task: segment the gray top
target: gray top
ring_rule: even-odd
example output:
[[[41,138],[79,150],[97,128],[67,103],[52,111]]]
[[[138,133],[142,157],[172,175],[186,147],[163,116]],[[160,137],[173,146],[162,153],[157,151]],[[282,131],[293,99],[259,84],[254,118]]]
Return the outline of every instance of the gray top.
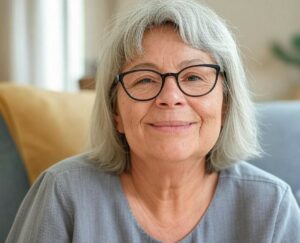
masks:
[[[55,165],[42,174],[29,191],[20,208],[6,242],[11,243],[32,243],[39,242],[43,243],[64,242],[86,243],[101,242],[158,242],[141,228],[132,214],[125,196],[118,176],[102,172],[89,163],[86,154],[70,158]],[[207,242],[211,243],[220,242],[224,243],[247,242],[259,243],[276,242],[300,242],[300,211],[288,185],[277,178],[244,162],[241,162],[219,173],[220,177],[215,195],[208,209],[197,225],[181,242]]]

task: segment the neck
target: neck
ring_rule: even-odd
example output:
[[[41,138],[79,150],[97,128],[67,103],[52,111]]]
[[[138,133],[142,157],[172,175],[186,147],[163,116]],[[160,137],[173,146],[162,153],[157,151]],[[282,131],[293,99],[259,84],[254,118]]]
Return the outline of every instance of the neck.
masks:
[[[121,178],[127,196],[133,198],[133,201],[139,202],[145,210],[161,221],[164,221],[168,218],[170,220],[175,217],[179,217],[186,212],[190,205],[188,204],[203,206],[208,201],[207,205],[208,205],[212,197],[216,187],[218,177],[216,173],[208,174],[205,171],[205,160],[185,161],[178,162],[156,161],[144,161],[133,156],[132,159],[132,166],[130,172],[122,175]]]

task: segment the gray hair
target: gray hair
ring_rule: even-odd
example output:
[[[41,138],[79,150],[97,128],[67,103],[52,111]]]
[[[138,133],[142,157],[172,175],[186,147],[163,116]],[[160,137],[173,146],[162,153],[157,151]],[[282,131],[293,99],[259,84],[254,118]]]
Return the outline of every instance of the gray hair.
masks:
[[[239,52],[232,35],[226,26],[225,22],[210,9],[191,0],[151,0],[140,5],[116,19],[112,28],[110,28],[105,39],[102,44],[102,50],[99,58],[96,85],[96,98],[92,118],[90,142],[90,157],[102,170],[117,173],[121,173],[125,170],[130,168],[129,147],[124,136],[116,131],[113,117],[116,101],[116,91],[111,89],[114,78],[119,73],[122,66],[143,51],[142,42],[145,31],[154,26],[160,26],[172,23],[184,42],[193,47],[210,53],[226,74],[226,79],[224,83],[224,101],[227,108],[224,122],[217,142],[207,156],[207,160],[210,170],[218,171],[230,166],[237,161],[246,159],[260,154],[260,148],[257,137],[257,129],[254,112],[254,105],[251,101],[246,78]]]

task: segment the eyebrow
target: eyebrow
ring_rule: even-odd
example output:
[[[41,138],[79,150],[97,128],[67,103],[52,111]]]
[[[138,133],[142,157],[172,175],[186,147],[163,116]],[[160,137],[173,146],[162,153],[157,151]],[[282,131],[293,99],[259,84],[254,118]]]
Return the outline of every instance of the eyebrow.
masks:
[[[198,59],[193,59],[185,60],[181,62],[177,65],[178,69],[182,69],[188,66],[200,64],[214,64],[214,62],[208,61],[210,62],[205,61],[202,59],[196,58]],[[156,64],[147,62],[143,63],[141,63],[134,66],[129,69],[128,71],[140,69],[151,69],[158,70],[159,68]]]
[[[146,69],[150,68],[154,69],[158,69],[158,66],[153,63],[141,63],[139,64],[138,64],[130,68],[129,71],[137,69],[143,69],[147,68]]]
[[[183,68],[191,65],[204,64],[211,64],[211,61],[205,61],[202,59],[199,58],[195,59],[191,59],[182,61],[178,66],[178,67]]]

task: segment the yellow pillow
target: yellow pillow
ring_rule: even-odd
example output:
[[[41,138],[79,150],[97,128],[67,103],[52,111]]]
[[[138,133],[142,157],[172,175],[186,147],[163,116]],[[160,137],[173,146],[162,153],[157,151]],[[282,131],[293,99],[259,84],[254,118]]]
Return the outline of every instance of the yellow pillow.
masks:
[[[31,184],[42,171],[56,162],[67,157],[84,151],[87,141],[91,109],[94,101],[94,91],[88,91],[73,93],[48,91],[28,86],[21,86],[9,84],[0,84],[0,112],[7,124],[10,132],[23,160],[28,173]]]

